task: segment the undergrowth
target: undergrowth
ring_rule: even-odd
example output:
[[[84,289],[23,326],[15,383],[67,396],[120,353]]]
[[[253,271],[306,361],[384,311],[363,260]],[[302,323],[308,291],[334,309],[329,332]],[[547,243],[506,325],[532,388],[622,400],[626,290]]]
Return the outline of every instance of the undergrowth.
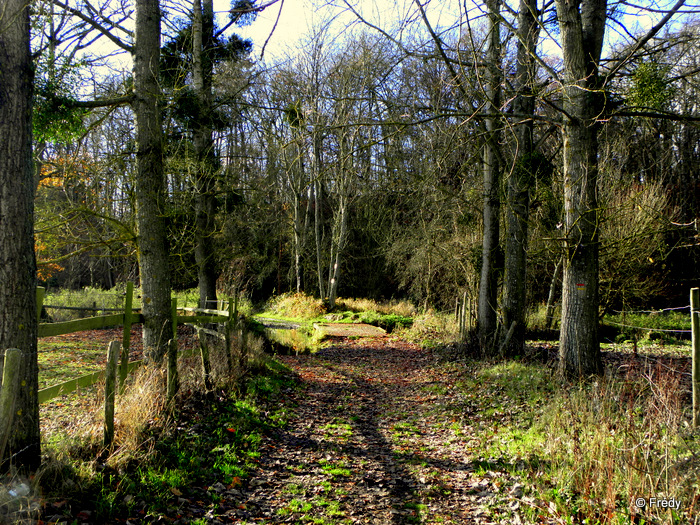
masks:
[[[120,288],[115,288],[111,290],[105,290],[89,287],[78,290],[66,289],[49,290],[44,298],[44,305],[50,305],[45,311],[49,318],[44,317],[42,321],[61,322],[98,315],[95,311],[87,309],[95,308],[118,309],[124,307],[124,290]],[[50,308],[52,306],[79,308],[76,310],[69,310]],[[101,313],[115,313],[109,311]],[[79,310],[83,307],[87,310]]]
[[[256,465],[262,434],[286,423],[288,413],[279,409],[275,400],[283,390],[294,388],[294,379],[289,370],[279,363],[261,355],[258,342],[252,341],[250,369],[243,383],[220,382],[213,390],[203,391],[197,359],[180,364],[181,384],[180,393],[174,404],[168,405],[164,396],[165,379],[160,369],[142,368],[116,403],[115,445],[109,449],[102,445],[101,399],[96,398],[92,416],[80,427],[46,434],[42,467],[34,477],[32,494],[41,494],[46,513],[79,512],[88,516],[90,522],[100,523],[165,515],[177,507],[177,499],[184,491],[199,487],[202,500],[216,506],[216,492],[209,489],[218,483],[230,488],[243,484]]]
[[[406,301],[379,302],[367,299],[351,299],[339,298],[332,313],[328,312],[322,300],[302,293],[287,293],[275,297],[269,300],[262,315],[264,317],[277,317],[305,322],[307,325],[315,321],[324,322],[330,321],[334,322],[363,323],[381,327],[390,332],[398,328],[407,328],[411,326],[416,312],[415,308]]]
[[[626,523],[691,523],[700,510],[700,442],[698,434],[689,427],[689,408],[684,400],[677,375],[661,369],[648,374],[632,370],[626,377],[620,378],[610,374],[591,383],[569,386],[559,384],[550,371],[540,364],[507,363],[474,365],[473,376],[462,383],[461,388],[479,400],[482,415],[479,451],[491,469],[501,469],[520,476],[529,488],[523,500],[527,521],[537,523],[547,520],[553,515],[563,523],[619,524]],[[680,509],[676,510],[650,504],[651,499],[680,501]],[[492,511],[503,519],[508,512],[502,509]],[[637,504],[642,497],[646,506]]]
[[[322,300],[302,293],[285,293],[270,299],[267,304],[263,315],[268,316],[272,315],[287,318],[302,320],[309,320],[318,318],[326,313],[326,308]]]

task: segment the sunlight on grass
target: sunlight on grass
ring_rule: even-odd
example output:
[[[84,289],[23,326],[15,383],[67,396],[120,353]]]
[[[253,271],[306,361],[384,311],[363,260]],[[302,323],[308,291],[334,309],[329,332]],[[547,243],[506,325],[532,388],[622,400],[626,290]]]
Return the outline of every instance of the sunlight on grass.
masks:
[[[552,502],[558,516],[565,520],[597,522],[604,516],[629,519],[633,514],[655,522],[671,523],[668,509],[656,508],[638,509],[629,503],[638,497],[671,497],[688,503],[684,511],[689,513],[692,502],[698,497],[700,473],[700,441],[688,426],[688,415],[677,376],[663,371],[622,379],[601,378],[588,384],[564,388],[544,367],[516,362],[505,362],[497,364],[475,364],[472,376],[460,385],[463,390],[471,393],[480,406],[478,411],[485,429],[478,433],[479,443],[475,448],[481,457],[492,458],[485,470],[502,470],[526,480],[545,505]],[[682,523],[683,519],[679,517],[672,522]]]
[[[52,385],[61,383],[74,378],[104,369],[104,363],[106,359],[106,348],[102,342],[83,339],[78,341],[70,334],[66,336],[60,336],[38,339],[39,389],[45,388]]]

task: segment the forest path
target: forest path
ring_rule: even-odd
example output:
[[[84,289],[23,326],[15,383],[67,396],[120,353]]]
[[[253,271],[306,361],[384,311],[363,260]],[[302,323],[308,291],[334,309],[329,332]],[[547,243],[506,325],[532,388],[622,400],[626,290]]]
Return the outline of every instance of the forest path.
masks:
[[[461,372],[455,367],[435,366],[430,353],[413,344],[391,337],[353,340],[340,339],[313,355],[277,357],[298,374],[302,384],[281,401],[289,410],[289,422],[284,428],[264,439],[259,467],[243,492],[245,504],[229,514],[229,518],[241,523],[266,521],[272,523],[361,523],[380,524],[435,523],[455,524],[490,523],[483,508],[490,495],[491,478],[470,462],[469,446],[470,436],[459,421],[469,412],[469,399],[452,387]]]

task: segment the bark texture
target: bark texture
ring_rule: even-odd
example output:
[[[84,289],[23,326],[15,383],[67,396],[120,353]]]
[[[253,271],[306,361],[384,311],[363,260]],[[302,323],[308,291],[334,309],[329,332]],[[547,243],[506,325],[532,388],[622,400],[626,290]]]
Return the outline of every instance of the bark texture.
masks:
[[[539,34],[536,0],[521,0],[518,18],[518,41],[515,85],[516,95],[512,105],[517,120],[522,120],[515,128],[515,165],[508,178],[507,191],[506,230],[503,306],[504,326],[509,329],[513,327],[512,335],[504,347],[504,352],[511,356],[520,354],[524,351],[526,321],[525,316],[527,304],[526,299],[527,245],[530,197],[529,192],[537,172],[537,165],[533,161],[533,120],[526,117],[534,115],[535,101],[532,88],[536,79],[535,53]]]
[[[599,237],[597,193],[598,165],[597,118],[603,113],[604,99],[598,83],[598,69],[605,27],[606,0],[556,0],[564,63],[564,114],[563,137],[565,220],[567,240],[563,274],[559,372],[566,377],[579,378],[603,372],[598,335],[598,303]]]
[[[32,103],[33,77],[30,53],[30,27],[28,3],[24,0],[7,0],[0,10],[0,379],[2,375],[5,349],[18,348],[21,352],[19,390],[16,397],[15,412],[6,452],[11,461],[0,465],[0,469],[6,470],[10,463],[23,469],[34,470],[40,464],[40,436],[39,431],[36,290],[37,284],[33,224],[35,186],[32,162]]]
[[[136,120],[137,154],[137,172],[136,189],[139,262],[144,317],[143,334],[144,346],[148,358],[160,362],[165,354],[169,337],[171,290],[169,271],[166,219],[166,200],[163,164],[162,119],[160,106],[161,94],[159,81],[160,31],[160,10],[158,0],[137,0],[136,5],[136,25],[133,68],[135,94],[133,107]]]
[[[193,53],[194,61],[193,74],[194,86],[197,97],[200,114],[194,128],[194,144],[197,157],[196,202],[196,237],[195,256],[198,268],[198,283],[201,308],[214,307],[206,302],[216,300],[216,290],[217,270],[215,257],[214,238],[216,205],[215,192],[215,175],[217,168],[217,163],[212,132],[212,85],[213,67],[211,53],[213,42],[214,20],[212,0],[193,0]]]
[[[500,230],[500,197],[499,190],[501,175],[501,166],[499,150],[500,134],[498,130],[499,120],[496,115],[500,108],[501,90],[500,47],[499,0],[489,0],[487,4],[489,13],[489,29],[486,59],[487,63],[484,89],[487,100],[485,109],[492,117],[485,119],[486,135],[483,162],[484,190],[484,208],[483,212],[484,232],[482,250],[482,262],[478,303],[478,319],[479,335],[483,348],[488,351],[494,342],[493,337],[497,329],[498,261]]]

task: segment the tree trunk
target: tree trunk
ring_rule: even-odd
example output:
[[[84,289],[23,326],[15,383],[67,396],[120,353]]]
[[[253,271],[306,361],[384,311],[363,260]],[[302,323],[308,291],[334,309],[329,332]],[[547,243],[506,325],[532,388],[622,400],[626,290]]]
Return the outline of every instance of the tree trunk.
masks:
[[[142,292],[142,309],[144,316],[143,334],[144,348],[148,358],[160,363],[165,354],[170,336],[170,286],[166,220],[167,213],[163,165],[162,120],[159,104],[161,96],[159,81],[160,30],[160,12],[158,0],[137,0],[136,7],[135,43],[133,59],[134,84],[135,96],[133,105],[136,121],[136,138],[137,142],[136,214],[138,234],[138,255]]]
[[[303,227],[301,201],[300,197],[295,188],[294,191],[293,201],[294,211],[293,223],[294,237],[294,263],[295,273],[296,293],[300,293],[302,288],[302,270],[301,266],[302,262],[303,236]]]
[[[200,297],[200,307],[208,308],[207,301],[216,301],[216,286],[217,274],[214,244],[214,236],[216,207],[214,175],[217,169],[211,123],[212,117],[212,58],[209,53],[212,47],[214,25],[212,0],[193,0],[193,83],[199,106],[200,114],[195,124],[194,135],[194,144],[197,161],[195,210],[196,218],[196,236],[195,257],[198,269],[198,285]]]
[[[326,296],[326,289],[324,283],[322,250],[323,242],[323,183],[321,178],[322,174],[322,146],[318,122],[314,122],[312,135],[313,149],[312,157],[313,165],[313,171],[312,175],[313,181],[314,207],[314,231],[316,254],[316,267],[320,298],[325,302]]]
[[[335,306],[335,302],[337,298],[337,293],[340,274],[341,257],[344,251],[347,240],[348,228],[348,204],[346,196],[341,195],[340,199],[337,222],[338,226],[334,236],[335,252],[332,252],[331,263],[331,267],[329,271],[328,298],[328,307],[331,311]]]
[[[497,328],[498,259],[500,228],[500,201],[499,190],[501,174],[499,147],[499,120],[496,114],[500,109],[501,76],[500,71],[500,29],[499,18],[500,0],[488,0],[489,20],[489,28],[484,89],[487,100],[485,108],[490,117],[485,120],[486,134],[483,163],[484,189],[484,208],[483,212],[484,232],[482,250],[482,261],[478,308],[478,322],[480,339],[485,351],[490,350],[484,346],[489,344]]]
[[[324,301],[326,297],[323,274],[322,245],[323,241],[322,236],[322,183],[319,179],[318,173],[314,182],[314,227],[316,251],[316,261],[318,281],[320,298]]]
[[[503,345],[505,354],[511,356],[520,355],[524,350],[526,326],[526,293],[527,247],[529,212],[529,192],[537,167],[533,162],[533,119],[525,120],[529,116],[534,115],[535,101],[532,90],[536,77],[535,54],[539,31],[536,0],[521,0],[518,19],[518,41],[517,62],[515,83],[516,95],[513,105],[516,121],[522,121],[515,130],[516,143],[515,166],[508,180],[506,221],[507,231],[505,255],[503,309],[504,325],[513,328],[512,334],[508,342]]]
[[[566,0],[556,0],[564,61],[564,79],[565,83],[563,136],[565,223],[567,239],[562,290],[562,316],[560,332],[559,372],[566,377],[580,378],[603,372],[598,337],[598,284],[599,254],[597,202],[598,148],[596,118],[602,113],[604,100],[598,85],[598,69],[605,27],[606,0],[583,0],[579,3]]]
[[[7,0],[0,11],[0,378],[2,378],[5,349],[18,348],[22,354],[19,370],[19,389],[16,394],[15,415],[6,452],[14,466],[33,471],[40,465],[40,442],[38,396],[36,273],[33,224],[35,183],[32,162],[32,106],[33,80],[30,50],[30,32],[29,5],[25,0]],[[9,465],[7,461],[0,467],[5,471]]]

